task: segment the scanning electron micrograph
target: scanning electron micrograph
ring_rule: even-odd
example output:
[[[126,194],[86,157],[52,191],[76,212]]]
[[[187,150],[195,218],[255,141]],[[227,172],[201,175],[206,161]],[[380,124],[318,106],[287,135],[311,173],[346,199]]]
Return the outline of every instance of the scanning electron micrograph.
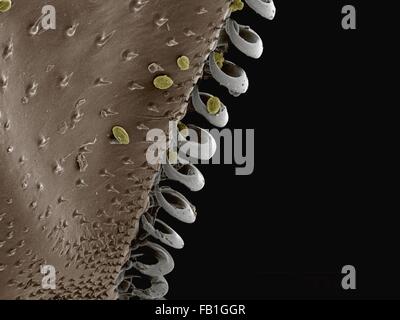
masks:
[[[197,113],[218,129],[227,126],[229,109],[220,98],[202,90],[202,82],[215,81],[235,97],[246,93],[250,85],[245,70],[227,59],[228,48],[233,46],[247,57],[259,59],[263,52],[263,40],[251,27],[239,24],[235,19],[244,9],[264,17],[268,28],[268,20],[273,20],[276,11],[273,0],[54,0],[0,0],[0,299],[163,299],[174,282],[168,283],[168,274],[174,270],[174,261],[169,248],[183,249],[185,240],[162,218],[169,215],[184,223],[193,224],[198,214],[189,194],[205,187],[205,178],[195,164],[213,157],[217,147],[214,137],[198,125],[184,122],[187,113]],[[170,187],[169,181],[185,186],[188,192],[183,194]]]

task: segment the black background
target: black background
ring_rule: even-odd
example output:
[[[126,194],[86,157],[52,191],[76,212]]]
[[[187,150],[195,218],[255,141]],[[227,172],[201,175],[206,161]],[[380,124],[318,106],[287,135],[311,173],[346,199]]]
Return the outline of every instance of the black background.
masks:
[[[175,270],[167,277],[171,288],[168,299],[252,299],[311,298],[399,298],[398,289],[400,283],[396,227],[388,216],[396,211],[386,205],[386,199],[380,198],[377,193],[387,185],[376,181],[384,175],[384,170],[374,159],[379,151],[377,110],[383,102],[377,87],[383,79],[378,76],[385,61],[377,57],[386,34],[381,33],[384,9],[371,1],[276,1],[277,13],[274,21],[267,21],[248,8],[233,15],[239,23],[249,25],[263,38],[265,50],[261,60],[249,59],[232,46],[226,58],[245,68],[250,80],[249,93],[234,99],[221,87],[211,80],[201,83],[201,90],[220,96],[229,109],[230,121],[228,128],[256,129],[255,154],[255,172],[250,176],[235,176],[234,165],[204,165],[200,167],[206,179],[206,187],[196,194],[179,188],[197,206],[198,220],[194,225],[186,225],[163,216],[183,237],[186,244],[182,251],[170,250],[176,262]],[[349,263],[357,269],[357,290],[344,291],[341,287],[341,268]],[[357,12],[357,30],[343,31],[341,10],[344,4],[356,5]],[[184,121],[211,128],[201,117],[190,115]]]

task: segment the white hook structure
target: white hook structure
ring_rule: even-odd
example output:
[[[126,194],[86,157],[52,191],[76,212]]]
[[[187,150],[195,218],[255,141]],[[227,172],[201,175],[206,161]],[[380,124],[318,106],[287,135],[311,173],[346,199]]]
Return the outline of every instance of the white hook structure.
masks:
[[[211,159],[214,155],[217,149],[217,145],[215,140],[213,136],[207,131],[197,126],[190,124],[187,125],[189,132],[189,137],[193,140],[187,140],[179,142],[179,152],[180,156],[187,155],[191,159],[202,160],[207,161]]]
[[[180,182],[192,191],[196,192],[201,190],[205,186],[205,181],[204,177],[200,171],[193,164],[173,165],[168,162],[163,165],[163,171],[168,179]]]
[[[276,13],[276,9],[273,0],[245,0],[248,6],[263,17],[269,20],[273,20],[275,16]]]
[[[263,43],[261,37],[253,30],[248,26],[241,25],[232,19],[228,19],[226,25],[226,32],[229,36],[230,40],[235,46],[238,49],[249,57],[257,59],[261,57],[263,52]]]
[[[134,268],[143,274],[150,276],[163,276],[171,272],[174,268],[174,261],[171,255],[161,246],[155,243],[151,242],[147,242],[140,247],[146,247],[152,251],[152,256],[157,259],[157,263],[153,264],[148,264],[135,260],[137,259],[134,254],[131,258],[133,263],[132,263]],[[139,254],[138,257],[142,256],[142,254]]]
[[[135,287],[132,283],[128,283],[129,287],[133,287],[129,293],[128,291],[120,293],[119,298],[121,300],[129,300],[132,296],[136,297],[140,299],[151,300],[157,300],[163,298],[167,294],[169,290],[169,286],[166,280],[163,276],[155,276],[153,277],[149,277],[150,286],[145,289],[140,289]]]
[[[217,114],[210,114],[207,110],[207,106],[203,99],[207,100],[213,96],[207,93],[199,92],[198,88],[196,85],[192,93],[192,102],[193,106],[197,113],[201,114],[205,118],[209,121],[208,122],[217,127],[225,127],[229,120],[229,115],[227,109],[225,105],[221,103],[221,108]]]
[[[150,223],[145,214],[143,214],[141,218],[142,226],[145,231],[151,236],[163,243],[173,248],[178,249],[182,249],[184,246],[184,242],[180,235],[168,225],[162,221],[156,218],[154,225]]]
[[[187,223],[194,223],[196,219],[196,215],[195,208],[191,204],[183,195],[169,187],[160,187],[156,186],[155,190],[155,194],[158,204],[169,214],[180,221]]]
[[[249,85],[249,81],[246,72],[240,67],[233,63],[229,61],[225,61],[223,66],[221,69],[217,64],[215,58],[215,54],[214,52],[209,55],[209,64],[210,72],[213,77],[218,83],[227,88],[232,95],[237,96],[247,92]]]

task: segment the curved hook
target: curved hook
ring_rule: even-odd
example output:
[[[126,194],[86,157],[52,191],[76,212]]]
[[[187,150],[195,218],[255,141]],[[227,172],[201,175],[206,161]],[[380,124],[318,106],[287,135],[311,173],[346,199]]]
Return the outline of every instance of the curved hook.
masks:
[[[248,56],[257,59],[261,57],[263,52],[263,43],[261,37],[253,30],[250,27],[238,24],[237,22],[232,19],[228,19],[226,26],[226,31],[231,41],[235,46],[235,47]]]
[[[213,125],[217,127],[225,127],[229,120],[229,115],[227,109],[225,105],[221,103],[221,108],[217,114],[210,114],[207,110],[207,106],[203,99],[208,99],[213,96],[207,93],[199,92],[198,88],[196,85],[192,93],[192,102],[193,106],[197,113],[201,114],[205,118]]]
[[[249,7],[266,19],[273,20],[275,16],[276,12],[276,8],[274,4],[273,0],[245,0]]]
[[[209,64],[210,72],[213,77],[218,83],[227,88],[232,95],[237,96],[244,93],[248,91],[249,83],[248,78],[246,72],[241,68],[235,64],[229,61],[225,61],[223,66],[221,69],[217,64],[214,51],[209,57]]]
[[[143,262],[138,261],[137,258],[141,256],[146,256],[148,253],[140,254],[136,252],[131,256],[132,266],[137,270],[146,275],[153,276],[165,275],[171,272],[174,268],[174,261],[171,255],[161,246],[155,243],[151,242],[146,242],[139,247],[144,247],[150,249],[152,252],[152,256],[158,261],[154,264],[147,264]]]
[[[119,288],[119,300],[129,300],[132,298],[137,298],[145,300],[158,300],[163,298],[169,291],[169,287],[168,283],[164,277],[162,276],[146,277],[145,275],[139,278],[147,278],[149,282],[149,287],[144,289],[140,288],[136,288],[132,280],[139,277],[132,276],[129,280],[124,280],[124,285]]]
[[[185,163],[189,162],[196,163],[196,160],[202,160],[207,161],[211,159],[214,155],[217,149],[217,145],[215,140],[211,133],[197,126],[190,124],[187,125],[189,132],[189,136],[191,140],[179,141],[179,154],[181,163]]]
[[[169,290],[168,282],[166,280],[163,276],[155,276],[150,278],[150,287],[146,289],[139,289],[135,288],[132,292],[133,294],[139,298],[144,299],[150,299],[155,300],[163,298],[168,292]]]
[[[168,162],[163,165],[163,171],[168,179],[180,182],[192,191],[196,192],[201,190],[205,186],[205,181],[204,177],[200,171],[192,164],[173,165]]]
[[[145,231],[150,235],[164,244],[176,249],[182,249],[184,246],[184,242],[180,235],[174,230],[161,220],[156,219],[154,225],[149,222],[145,214],[143,214],[141,218],[142,226]]]
[[[187,223],[194,223],[196,219],[196,213],[195,208],[183,195],[169,187],[160,187],[156,186],[155,190],[155,194],[158,204],[169,214],[180,221]]]

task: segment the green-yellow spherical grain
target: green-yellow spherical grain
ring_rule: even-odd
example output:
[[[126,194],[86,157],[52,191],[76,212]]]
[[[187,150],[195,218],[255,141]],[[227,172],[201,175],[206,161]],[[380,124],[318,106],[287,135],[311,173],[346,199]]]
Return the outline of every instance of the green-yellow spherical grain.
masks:
[[[214,57],[215,61],[219,68],[222,68],[225,61],[223,53],[216,52],[214,55]]]
[[[244,3],[240,0],[235,0],[231,3],[230,8],[230,9],[232,12],[239,11],[243,10],[244,6]]]
[[[182,56],[177,59],[177,64],[180,70],[182,71],[186,71],[190,69],[190,59],[186,56]]]
[[[130,140],[129,136],[126,130],[123,128],[119,126],[114,126],[112,130],[113,134],[115,138],[118,142],[120,144],[126,145],[129,144]]]
[[[153,82],[154,86],[158,89],[163,90],[169,89],[174,83],[174,82],[170,77],[166,75],[162,75],[155,78]]]
[[[221,109],[222,105],[220,99],[217,97],[210,97],[207,102],[207,112],[212,115],[214,115],[218,114]]]
[[[12,1],[10,0],[0,0],[0,13],[4,13],[8,11],[10,9],[12,5]]]

